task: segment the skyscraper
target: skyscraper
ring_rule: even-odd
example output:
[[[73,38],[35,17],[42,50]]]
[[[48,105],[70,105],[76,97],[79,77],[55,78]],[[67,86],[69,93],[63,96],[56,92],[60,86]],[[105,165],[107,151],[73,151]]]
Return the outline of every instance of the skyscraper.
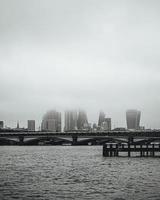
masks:
[[[102,124],[105,120],[105,116],[104,112],[100,111],[99,116],[98,125],[100,128]]]
[[[65,124],[64,131],[72,131],[77,130],[77,112],[75,111],[65,111]]]
[[[141,112],[137,110],[133,110],[134,109],[130,110],[127,110],[126,113],[127,129],[135,130],[138,130],[140,126],[140,120]]]
[[[0,127],[1,129],[4,128],[4,122],[2,121],[0,121]]]
[[[41,130],[44,131],[50,131],[57,132],[61,132],[61,113],[56,111],[57,110],[51,110],[53,111],[48,111],[43,117],[41,125]]]
[[[19,122],[20,121],[17,121],[17,125],[16,129],[20,129]]]
[[[105,131],[110,131],[111,129],[111,118],[105,118],[104,122],[101,124],[102,129]]]
[[[81,110],[80,109],[78,116],[77,122],[77,126],[78,130],[84,130],[85,129],[86,130],[88,128],[89,124],[88,125],[87,115],[85,111]]]
[[[35,131],[35,120],[28,120],[28,131]]]

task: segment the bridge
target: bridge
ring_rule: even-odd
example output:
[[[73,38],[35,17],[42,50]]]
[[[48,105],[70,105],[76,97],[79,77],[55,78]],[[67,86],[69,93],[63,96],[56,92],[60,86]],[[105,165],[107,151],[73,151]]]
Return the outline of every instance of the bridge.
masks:
[[[131,131],[99,131],[93,132],[85,131],[63,132],[53,132],[31,131],[24,130],[4,129],[0,129],[0,145],[103,145],[107,143],[116,143],[118,144],[127,143],[135,145],[148,144],[156,143],[160,143],[160,130],[153,130]]]

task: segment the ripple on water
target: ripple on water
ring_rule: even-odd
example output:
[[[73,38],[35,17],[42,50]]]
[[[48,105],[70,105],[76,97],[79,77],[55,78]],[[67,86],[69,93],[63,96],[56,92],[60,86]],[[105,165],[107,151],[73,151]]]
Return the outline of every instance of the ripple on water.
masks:
[[[13,199],[37,200],[38,199],[60,199],[58,200],[67,199],[100,199],[123,200],[134,199],[138,200],[145,199],[160,200],[160,167],[159,169],[160,159],[154,159],[150,158],[146,159],[134,158],[102,158],[102,147],[98,147],[94,146],[90,147],[84,147],[42,146],[21,147],[15,146],[6,147],[0,147],[0,199],[4,200]]]

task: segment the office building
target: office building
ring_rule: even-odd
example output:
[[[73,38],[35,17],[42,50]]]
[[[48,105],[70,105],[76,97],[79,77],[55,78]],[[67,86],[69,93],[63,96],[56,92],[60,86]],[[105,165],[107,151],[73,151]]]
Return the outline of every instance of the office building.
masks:
[[[138,130],[140,127],[140,120],[141,112],[137,110],[135,110],[131,109],[133,110],[128,110],[126,111],[126,115],[127,129],[132,130]]]
[[[64,131],[73,131],[77,130],[77,111],[65,111],[65,124]]]
[[[48,119],[47,122],[47,131],[52,131],[57,132],[58,130],[56,126],[56,119]]]
[[[4,122],[2,121],[0,121],[0,128],[3,129],[4,127]]]
[[[56,111],[57,110],[51,110],[53,111],[48,111],[43,117],[41,125],[41,130],[44,131],[50,131],[57,132],[61,132],[61,113]]]
[[[102,121],[101,128],[102,130],[107,131],[111,131],[111,118],[105,118],[103,123]]]
[[[35,120],[28,120],[28,126],[27,127],[28,131],[35,131]]]
[[[105,120],[105,116],[104,112],[101,111],[99,114],[98,126],[101,127],[102,124]]]
[[[89,127],[87,116],[86,112],[82,110],[80,110],[78,116],[77,122],[77,126],[78,130],[87,130]]]

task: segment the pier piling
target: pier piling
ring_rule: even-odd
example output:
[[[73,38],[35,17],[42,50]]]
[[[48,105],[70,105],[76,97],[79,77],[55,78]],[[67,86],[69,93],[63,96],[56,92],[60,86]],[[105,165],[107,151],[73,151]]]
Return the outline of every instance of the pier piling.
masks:
[[[140,157],[147,157],[152,156],[150,157],[155,157],[155,153],[158,152],[160,153],[160,145],[154,145],[156,144],[148,145],[141,145],[143,144],[137,145],[133,145],[129,143],[123,144],[107,143],[103,145],[103,156],[106,157],[116,157],[114,156],[118,157],[120,152],[127,152],[128,157],[131,157],[131,153],[134,152],[138,152]]]

